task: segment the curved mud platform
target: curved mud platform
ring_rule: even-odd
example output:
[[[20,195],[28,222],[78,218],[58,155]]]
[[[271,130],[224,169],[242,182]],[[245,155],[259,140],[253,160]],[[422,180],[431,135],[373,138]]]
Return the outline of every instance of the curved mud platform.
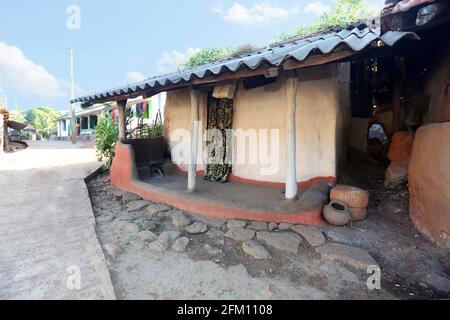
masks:
[[[316,183],[311,186],[302,189],[298,201],[291,202],[284,200],[283,190],[275,187],[261,186],[236,182],[224,184],[211,183],[198,179],[198,192],[190,193],[186,191],[187,179],[183,174],[175,174],[159,179],[143,178],[139,176],[135,163],[135,157],[133,147],[119,142],[116,147],[116,155],[111,170],[111,181],[113,185],[121,189],[138,195],[144,199],[169,205],[194,214],[198,214],[208,218],[221,219],[238,219],[282,223],[313,225],[323,225],[322,212],[324,205],[328,200],[329,185],[327,181]]]

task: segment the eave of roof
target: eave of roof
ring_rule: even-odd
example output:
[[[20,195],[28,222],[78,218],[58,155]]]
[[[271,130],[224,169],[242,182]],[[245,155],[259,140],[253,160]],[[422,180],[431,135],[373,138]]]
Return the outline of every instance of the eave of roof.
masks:
[[[181,87],[190,85],[193,81],[209,77],[213,78],[225,73],[235,73],[241,70],[256,70],[263,66],[282,67],[286,61],[302,62],[312,56],[325,55],[344,50],[348,50],[355,54],[369,47],[375,42],[381,42],[386,46],[393,46],[403,38],[419,39],[417,35],[411,32],[405,32],[389,31],[381,35],[380,29],[372,29],[365,27],[361,29],[356,28],[346,29],[339,32],[335,31],[299,40],[293,40],[289,42],[266,48],[257,52],[230,58],[197,67],[150,78],[137,83],[74,99],[72,103],[80,102],[84,103],[89,102],[114,100],[127,95],[132,96],[151,90],[165,91],[164,89],[174,85]]]

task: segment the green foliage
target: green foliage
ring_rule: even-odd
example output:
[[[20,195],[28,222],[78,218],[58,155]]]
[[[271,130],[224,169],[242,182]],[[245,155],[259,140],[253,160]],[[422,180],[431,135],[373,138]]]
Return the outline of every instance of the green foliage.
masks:
[[[59,112],[52,108],[47,106],[44,106],[39,108],[30,110],[26,112],[25,117],[26,122],[34,126],[44,137],[48,139],[52,135],[57,133],[57,119],[61,116]]]
[[[163,134],[163,125],[148,125],[143,128],[143,134],[145,137],[143,138],[154,138],[161,137]]]
[[[163,130],[164,128],[162,124],[159,124],[155,125],[144,125],[128,133],[128,139],[150,139],[159,137],[163,136]]]
[[[194,54],[190,58],[184,65],[185,67],[192,68],[219,60],[225,57],[233,54],[235,50],[228,48],[205,48]]]
[[[336,28],[337,29],[343,29],[355,23],[365,21],[378,15],[379,13],[370,9],[365,0],[335,0],[332,9],[318,18],[312,25],[302,26],[293,34],[289,35],[285,33],[281,34],[276,38],[279,40],[284,40],[294,36],[298,37],[298,36],[302,37]]]
[[[97,157],[100,162],[105,158],[108,159],[106,166],[109,168],[115,155],[115,148],[119,133],[118,125],[112,118],[110,114],[104,113],[98,117],[98,123],[96,127],[96,139]]]

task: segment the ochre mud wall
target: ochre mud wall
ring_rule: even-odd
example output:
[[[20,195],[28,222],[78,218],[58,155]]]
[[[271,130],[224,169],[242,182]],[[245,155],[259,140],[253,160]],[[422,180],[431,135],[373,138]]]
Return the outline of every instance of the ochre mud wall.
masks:
[[[435,124],[423,126],[417,131],[412,152],[409,169],[410,208],[410,212],[413,222],[421,233],[428,239],[442,245],[450,245],[450,122],[445,123]]]
[[[297,179],[299,183],[322,177],[330,181],[337,176],[340,169],[344,167],[348,137],[350,113],[349,102],[349,64],[332,64],[299,71],[299,86],[297,98]],[[244,133],[251,129],[279,129],[278,159],[279,163],[278,169],[270,174],[261,174],[269,165],[261,163],[254,164],[249,161],[249,154],[244,155],[238,154],[235,148],[234,158],[245,158],[246,162],[233,165],[233,176],[244,180],[284,184],[285,180],[286,166],[286,108],[288,101],[286,97],[286,79],[281,75],[275,84],[270,85],[246,91],[240,82],[234,101],[234,111],[233,128]],[[172,148],[175,143],[172,138],[173,133],[179,128],[191,131],[190,110],[190,98],[188,90],[176,90],[168,93],[165,111],[165,136]],[[200,99],[200,118],[204,131],[206,128],[206,109],[207,93],[202,93]],[[190,153],[190,145],[186,143],[185,152]],[[201,171],[206,168],[201,164],[197,169]],[[206,146],[203,140],[198,146]],[[181,170],[187,170],[187,166],[181,166]]]

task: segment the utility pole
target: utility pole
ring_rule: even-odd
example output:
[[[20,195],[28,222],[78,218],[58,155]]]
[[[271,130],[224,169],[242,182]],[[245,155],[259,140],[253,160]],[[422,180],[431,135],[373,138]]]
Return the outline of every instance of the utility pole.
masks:
[[[74,59],[73,48],[71,47],[69,48],[70,62],[70,74],[71,96],[71,101],[75,100],[75,94],[74,73]],[[77,142],[76,122],[75,115],[75,106],[73,102],[72,101],[71,103],[71,139],[73,144],[76,144]]]

